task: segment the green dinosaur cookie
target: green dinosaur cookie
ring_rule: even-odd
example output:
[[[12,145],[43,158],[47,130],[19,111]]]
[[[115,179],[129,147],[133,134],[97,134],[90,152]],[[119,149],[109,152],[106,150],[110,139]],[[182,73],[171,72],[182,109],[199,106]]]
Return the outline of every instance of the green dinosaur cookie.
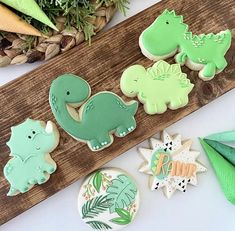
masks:
[[[129,97],[133,97],[137,96],[140,102],[144,104],[144,108],[147,114],[157,114],[164,113],[168,107],[173,110],[183,107],[188,104],[188,95],[191,91],[194,85],[190,83],[190,81],[185,73],[182,73],[181,69],[179,64],[175,64],[171,65],[164,61],[160,60],[151,67],[147,69],[140,65],[134,65],[125,70],[121,78],[120,86],[122,91],[125,95]]]
[[[222,72],[227,65],[226,57],[224,57],[231,45],[231,40],[232,36],[229,30],[222,31],[216,35],[212,33],[208,34],[194,35],[188,31],[188,25],[183,23],[183,16],[177,16],[174,10],[172,11],[165,10],[154,22],[153,24],[143,31],[139,39],[139,43],[142,53],[148,58],[156,61],[160,59],[164,59],[172,56],[178,51],[180,52],[175,56],[176,62],[182,65],[186,64],[191,70],[200,70],[199,77],[205,80],[209,80],[213,78],[216,73]]]
[[[10,156],[13,156],[4,167],[4,174],[6,178],[9,182],[11,186],[9,191],[7,195],[12,196],[22,193],[26,192],[36,184],[41,184],[47,181],[52,173],[56,170],[56,164],[51,158],[49,153],[53,151],[57,146],[59,142],[59,133],[55,125],[50,121],[45,124],[45,122],[28,119],[26,121],[18,125],[11,128],[12,133],[10,139],[7,143],[11,151]]]
[[[57,121],[66,132],[76,139],[80,141],[86,142],[91,150],[94,151],[100,150],[107,147],[113,143],[113,132],[117,137],[122,137],[133,131],[136,127],[136,122],[134,116],[138,107],[138,102],[133,101],[126,103],[118,96],[111,92],[103,91],[89,98],[90,94],[90,87],[88,83],[80,77],[70,74],[65,74],[55,79],[52,83],[49,94],[49,100],[52,111]],[[78,115],[76,109],[74,108],[82,104]]]

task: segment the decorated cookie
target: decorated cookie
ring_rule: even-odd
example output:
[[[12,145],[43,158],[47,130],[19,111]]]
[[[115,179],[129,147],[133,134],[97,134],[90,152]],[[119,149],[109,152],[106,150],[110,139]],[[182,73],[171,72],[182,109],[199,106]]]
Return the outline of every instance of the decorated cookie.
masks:
[[[173,110],[183,107],[188,104],[188,95],[191,91],[194,85],[190,83],[190,80],[188,79],[186,74],[182,73],[181,68],[179,64],[175,64],[171,65],[164,61],[160,60],[151,67],[147,69],[140,65],[134,65],[125,70],[121,78],[120,86],[122,91],[126,96],[131,97],[138,97],[139,101],[144,104],[144,108],[147,114],[157,114],[164,113],[168,107]]]
[[[6,178],[10,184],[10,189],[7,195],[12,196],[22,193],[26,192],[36,184],[40,184],[44,183],[48,180],[50,176],[56,169],[56,164],[50,156],[50,152],[52,152],[57,146],[59,142],[59,133],[55,125],[50,121],[45,124],[45,122],[28,119],[26,121],[18,125],[11,128],[11,135],[10,139],[7,143],[11,151],[10,156],[12,157],[4,167],[4,174]]]
[[[204,150],[208,157],[214,170],[222,190],[227,199],[233,204],[235,204],[235,166],[234,166],[228,161],[224,158],[214,149],[202,139],[200,139],[201,144],[204,149]]]
[[[172,137],[165,131],[163,131],[161,140],[153,138],[150,139],[151,148],[139,148],[140,153],[144,160],[139,169],[139,171],[150,175],[149,181],[149,185],[152,190],[158,190],[159,188],[163,188],[164,193],[167,198],[170,198],[177,189],[183,192],[186,192],[188,184],[197,185],[197,173],[206,171],[206,168],[197,161],[197,157],[199,156],[199,152],[190,150],[192,143],[191,139],[183,142],[181,140],[181,136],[177,135]]]
[[[231,40],[232,36],[229,30],[222,31],[216,35],[212,33],[208,34],[194,35],[188,31],[188,25],[183,23],[183,16],[177,16],[174,10],[172,11],[165,10],[148,28],[143,31],[139,39],[139,43],[142,53],[148,58],[155,61],[173,56],[177,52],[179,53],[175,56],[176,62],[182,65],[186,64],[191,70],[200,70],[199,77],[205,80],[209,80],[213,78],[216,73],[222,72],[227,65],[226,57],[224,57],[231,45]]]
[[[204,137],[208,140],[212,140],[220,142],[235,142],[235,130],[230,130],[232,131],[227,131],[213,134],[206,137]]]
[[[93,173],[86,178],[81,187],[78,198],[78,206],[79,212],[83,221],[94,230],[119,230],[131,223],[135,217],[139,207],[139,192],[135,183],[131,177],[126,173],[120,169],[110,168],[104,168],[106,169],[101,169]]]
[[[90,86],[85,80],[77,76],[70,74],[66,74],[59,77],[53,81],[50,89],[49,98],[51,109],[57,121],[66,132],[79,141],[86,142],[92,151],[98,151],[111,145],[113,141],[113,134],[119,137],[123,137],[134,130],[136,127],[136,122],[134,116],[138,108],[138,102],[135,101],[125,102],[117,95],[111,92],[105,91],[90,97]],[[80,105],[82,105],[80,109],[79,113],[74,109]]]

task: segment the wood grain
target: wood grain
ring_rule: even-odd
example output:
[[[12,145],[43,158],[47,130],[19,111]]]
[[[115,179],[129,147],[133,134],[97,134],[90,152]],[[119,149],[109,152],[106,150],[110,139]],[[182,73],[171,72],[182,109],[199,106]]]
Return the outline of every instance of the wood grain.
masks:
[[[55,121],[49,107],[48,98],[48,93],[51,81],[59,75],[67,72],[76,74],[85,78],[91,85],[93,94],[103,90],[113,91],[126,99],[121,93],[119,87],[120,76],[124,69],[133,64],[138,63],[147,67],[153,64],[141,54],[138,45],[138,38],[141,32],[145,28],[166,8],[175,9],[178,14],[184,15],[185,22],[190,25],[190,30],[197,34],[213,32],[218,32],[227,28],[231,29],[234,37],[235,31],[235,11],[234,0],[215,1],[211,0],[171,0],[161,2],[125,21],[106,32],[96,36],[91,46],[84,44],[75,48],[43,65],[37,69],[0,88],[0,164],[1,170],[9,159],[9,150],[6,143],[10,136],[10,127],[29,117],[46,121],[50,120]],[[196,110],[235,87],[235,80],[231,77],[235,77],[235,43],[233,38],[232,46],[227,55],[229,65],[224,72],[219,74],[216,78],[209,82],[203,82],[197,77],[197,73],[184,67],[183,71],[187,72],[195,87],[190,96],[190,102],[188,106],[176,111],[169,110],[162,115],[150,116],[144,113],[141,105],[136,117],[138,126],[136,130],[125,138],[115,138],[115,142],[108,148],[99,152],[91,152],[85,144],[76,141],[68,135],[60,128],[61,138],[60,145],[52,154],[53,159],[58,163],[58,169],[46,184],[35,187],[27,193],[13,197],[6,196],[9,186],[1,171],[0,180],[0,223],[2,224],[74,182],[144,140]]]

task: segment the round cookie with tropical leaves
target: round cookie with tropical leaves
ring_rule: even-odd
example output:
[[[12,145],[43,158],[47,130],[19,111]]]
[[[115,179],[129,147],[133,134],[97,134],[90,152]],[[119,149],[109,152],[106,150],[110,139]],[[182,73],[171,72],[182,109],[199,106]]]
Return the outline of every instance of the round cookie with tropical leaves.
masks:
[[[139,191],[135,182],[127,173],[120,169],[114,168],[105,168],[96,171],[88,176],[83,183],[79,192],[78,201],[78,206],[79,212],[83,221],[94,230],[119,230],[126,226],[132,222],[138,210],[139,206]]]

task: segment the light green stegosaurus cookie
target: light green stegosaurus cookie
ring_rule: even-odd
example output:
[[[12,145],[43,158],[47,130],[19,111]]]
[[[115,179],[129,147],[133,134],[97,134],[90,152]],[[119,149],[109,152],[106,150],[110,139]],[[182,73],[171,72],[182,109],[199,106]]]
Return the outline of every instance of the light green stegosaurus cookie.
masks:
[[[167,109],[167,107],[173,110],[183,107],[188,104],[188,95],[192,90],[194,85],[190,81],[185,73],[182,73],[181,68],[179,64],[173,64],[171,65],[164,61],[160,60],[151,67],[147,69],[140,65],[134,65],[125,70],[121,78],[120,86],[122,91],[125,95],[129,97],[133,97],[137,96],[140,102],[144,104],[144,109],[147,114],[159,114],[164,113]]]

